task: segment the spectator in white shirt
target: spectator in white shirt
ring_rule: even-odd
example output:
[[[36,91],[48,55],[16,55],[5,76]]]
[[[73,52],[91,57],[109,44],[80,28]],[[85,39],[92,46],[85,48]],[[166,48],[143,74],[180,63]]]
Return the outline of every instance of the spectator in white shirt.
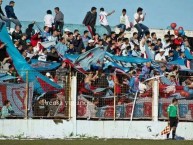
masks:
[[[155,57],[155,61],[159,63],[166,63],[167,62],[164,54],[165,52],[165,50],[164,49],[160,49],[159,52],[161,53],[158,53]]]
[[[122,56],[130,56],[131,54],[131,46],[127,46],[126,48],[122,50]]]
[[[130,46],[129,39],[128,38],[124,38],[123,41],[124,42],[122,46],[121,45],[121,50],[127,49],[125,48],[128,46]]]
[[[47,10],[47,14],[45,15],[44,20],[45,26],[49,27],[50,31],[52,31],[52,27],[54,23],[54,16],[52,15],[52,11],[51,10]]]
[[[114,9],[112,12],[108,13],[104,11],[104,8],[100,8],[100,15],[99,13],[100,21],[99,19],[101,26],[103,26],[107,31],[109,36],[111,33],[111,29],[108,23],[107,16],[109,16],[115,12]]]
[[[145,14],[143,14],[143,10],[140,6],[137,10],[137,13],[134,14],[134,26],[138,31],[139,38],[142,38],[145,32],[149,31],[149,28],[143,24],[142,23],[145,19],[146,12]]]
[[[130,24],[128,16],[126,14],[126,9],[123,9],[122,11],[122,15],[120,17],[120,23],[117,27],[119,28],[121,32],[124,32],[126,30],[130,30],[131,27]]]
[[[140,45],[139,42],[138,37],[138,33],[136,32],[134,32],[133,35],[133,37],[131,37],[130,42],[131,47],[133,50],[135,43],[136,45]]]

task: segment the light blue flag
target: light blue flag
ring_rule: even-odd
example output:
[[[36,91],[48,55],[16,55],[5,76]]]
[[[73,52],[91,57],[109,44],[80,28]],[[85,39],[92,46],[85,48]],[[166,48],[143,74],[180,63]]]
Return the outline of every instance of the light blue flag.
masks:
[[[98,48],[94,48],[80,55],[78,56],[80,57],[77,57],[74,63],[76,68],[78,69],[81,68],[86,71],[89,70],[90,70],[91,66],[93,66],[102,67],[103,63],[106,50],[106,48],[100,47],[96,47]]]
[[[0,40],[4,43],[5,43],[7,48],[7,52],[12,59],[13,63],[13,64],[15,67],[15,68],[22,79],[24,81],[26,81],[26,74],[28,74],[28,80],[29,82],[33,82],[34,86],[34,90],[38,93],[42,93],[46,91],[44,90],[51,91],[52,91],[54,87],[56,90],[60,90],[61,88],[59,85],[50,80],[46,77],[34,69],[28,64],[24,58],[19,52],[18,50],[14,45],[9,35],[5,26],[3,26],[3,27],[0,31]],[[46,83],[45,86],[51,86],[52,90],[50,90],[42,87],[44,86],[40,84],[37,78],[41,79],[42,81]]]

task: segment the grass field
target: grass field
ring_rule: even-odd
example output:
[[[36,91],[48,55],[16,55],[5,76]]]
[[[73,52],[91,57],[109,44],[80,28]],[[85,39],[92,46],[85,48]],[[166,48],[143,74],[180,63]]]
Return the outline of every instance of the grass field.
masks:
[[[193,141],[182,141],[164,140],[140,140],[122,139],[98,139],[100,140],[94,139],[77,139],[73,140],[0,140],[0,145],[193,145]]]

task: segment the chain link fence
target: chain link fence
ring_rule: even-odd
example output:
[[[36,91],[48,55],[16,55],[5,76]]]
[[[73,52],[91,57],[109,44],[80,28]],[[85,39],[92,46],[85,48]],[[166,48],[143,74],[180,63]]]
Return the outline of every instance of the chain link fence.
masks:
[[[103,73],[98,75],[99,77],[95,79],[91,79],[95,76],[95,73],[91,74],[89,73],[85,75],[78,73],[77,76],[78,91],[77,112],[77,118],[96,119],[130,119],[131,117],[134,119],[152,119],[152,96],[151,92],[153,91],[149,87],[149,91],[144,93],[132,90],[132,89],[129,83],[130,76],[125,75],[121,74],[105,74]],[[136,86],[139,82],[139,80],[135,80]],[[91,80],[89,83],[89,76]]]
[[[1,118],[29,118],[38,119],[42,118],[49,119],[53,119],[57,118],[68,119],[70,118],[70,100],[71,102],[70,95],[71,73],[65,73],[59,70],[53,71],[40,72],[48,79],[61,86],[61,91],[50,91],[49,84],[43,81],[39,81],[40,85],[46,93],[42,93],[40,94],[34,91],[34,82],[29,82],[28,78],[28,74],[34,72],[25,71],[21,73],[26,74],[26,80],[22,80],[16,72],[9,73],[11,71],[1,70],[0,73],[0,114]],[[7,105],[7,99],[10,103],[10,105]]]
[[[152,102],[153,88],[152,84],[153,80],[145,81],[143,82],[137,79],[138,77],[133,77],[129,74],[113,73],[101,73],[100,71],[94,79],[96,72],[90,72],[84,75],[80,73],[76,73],[77,79],[77,119],[116,120],[132,119],[139,120],[152,120],[153,107]],[[22,80],[17,73],[13,72],[11,73],[11,77],[7,75],[9,72],[5,70],[0,70],[0,101],[1,119],[2,117],[3,109],[6,105],[6,100],[10,101],[12,109],[8,111],[9,116],[4,118],[32,118],[36,119],[43,118],[48,118],[52,119],[56,118],[69,119],[71,118],[71,90],[72,92],[71,83],[71,76],[76,74],[70,71],[64,72],[59,69],[55,71],[40,72],[46,77],[62,87],[61,91],[45,91],[46,93],[39,94],[34,91],[34,86],[33,82],[28,82],[27,74],[32,73],[32,72],[23,71],[26,76],[26,80]],[[179,76],[179,83],[174,85],[167,85],[162,83],[161,79],[159,79],[159,96],[158,117],[160,121],[168,119],[167,109],[173,98],[177,98],[179,100],[178,109],[179,120],[184,121],[193,121],[193,90],[191,87],[192,76]],[[42,87],[46,88],[48,84],[44,82],[40,82]],[[135,90],[135,85],[140,89]],[[130,82],[134,79],[134,85]],[[145,84],[146,88],[142,89]]]

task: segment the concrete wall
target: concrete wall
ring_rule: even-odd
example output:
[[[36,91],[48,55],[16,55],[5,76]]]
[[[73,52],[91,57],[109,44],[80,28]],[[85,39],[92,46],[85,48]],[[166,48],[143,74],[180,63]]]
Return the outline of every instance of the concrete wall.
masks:
[[[151,34],[153,32],[155,32],[157,36],[157,38],[159,38],[163,39],[165,34],[168,34],[166,33],[170,30],[162,29],[150,29]],[[133,32],[137,32],[137,31],[134,27],[131,31],[127,32],[126,33],[126,37],[131,38],[133,34]],[[193,37],[193,31],[185,31],[186,36],[191,37]],[[172,30],[169,31],[171,32],[169,33],[174,34],[174,31]],[[115,31],[117,33],[120,31],[116,28]]]
[[[167,124],[166,122],[150,121],[131,121],[133,122],[127,121],[100,121],[80,120],[76,120],[76,97],[77,99],[76,88],[77,84],[76,77],[72,77],[71,90],[71,114],[72,118],[68,121],[69,120],[45,120],[41,119],[37,120],[30,119],[26,120],[22,119],[0,119],[0,138],[26,138],[31,139],[29,138],[34,138],[38,139],[39,138],[54,139],[59,138],[61,139],[73,137],[88,137],[111,138],[126,138],[149,139],[163,139],[166,137],[160,135],[161,131],[165,128]],[[179,123],[179,126],[177,130],[177,135],[182,138],[189,139],[193,139],[193,133],[192,135],[193,127],[193,123]]]
[[[165,136],[161,136],[160,133],[168,123],[164,122],[140,121],[132,121],[134,122],[126,121],[98,121],[78,120],[76,123],[77,128],[75,129],[72,121],[68,121],[64,120],[58,124],[52,120],[0,120],[0,138],[37,138],[35,139],[43,138],[54,139],[59,138],[61,139],[73,137],[88,137],[111,138],[125,138],[148,139],[165,139]],[[193,129],[193,123],[179,123],[179,126],[177,130],[177,136],[184,139],[193,140],[193,134],[191,133]]]

